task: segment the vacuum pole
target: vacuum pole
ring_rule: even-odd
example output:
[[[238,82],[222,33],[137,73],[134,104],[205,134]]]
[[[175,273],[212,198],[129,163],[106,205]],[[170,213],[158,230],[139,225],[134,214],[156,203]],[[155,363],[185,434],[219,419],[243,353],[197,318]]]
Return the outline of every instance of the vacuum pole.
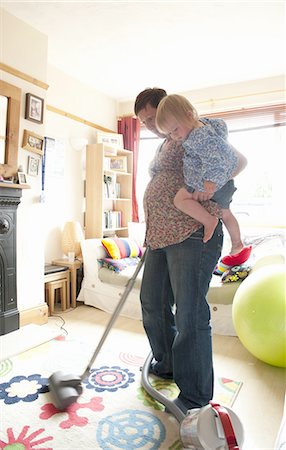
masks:
[[[146,249],[139,262],[134,273],[127,283],[125,291],[122,295],[120,300],[115,309],[102,336],[90,361],[84,372],[81,376],[81,379],[84,379],[89,373],[93,364],[101,349],[110,331],[118,317],[121,311],[122,307],[123,307],[128,296],[133,287],[137,277],[144,263],[146,255],[149,249]]]

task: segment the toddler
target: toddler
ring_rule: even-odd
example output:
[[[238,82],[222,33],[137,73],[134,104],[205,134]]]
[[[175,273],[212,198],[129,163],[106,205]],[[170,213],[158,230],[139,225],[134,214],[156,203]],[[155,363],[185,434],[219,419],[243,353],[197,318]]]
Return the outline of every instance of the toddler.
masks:
[[[158,130],[176,141],[181,141],[185,152],[183,160],[184,170],[185,188],[181,188],[177,193],[174,199],[174,203],[177,208],[202,223],[204,227],[204,234],[203,241],[207,242],[212,236],[218,222],[216,217],[207,212],[200,202],[211,199],[219,204],[222,210],[222,220],[228,230],[231,240],[231,248],[230,255],[234,256],[234,265],[244,263],[248,258],[252,248],[243,246],[238,222],[229,207],[233,194],[236,189],[232,178],[242,171],[247,164],[247,159],[227,141],[228,131],[225,122],[221,119],[199,118],[195,109],[185,97],[178,95],[168,95],[161,100],[157,109],[156,120],[156,126]]]

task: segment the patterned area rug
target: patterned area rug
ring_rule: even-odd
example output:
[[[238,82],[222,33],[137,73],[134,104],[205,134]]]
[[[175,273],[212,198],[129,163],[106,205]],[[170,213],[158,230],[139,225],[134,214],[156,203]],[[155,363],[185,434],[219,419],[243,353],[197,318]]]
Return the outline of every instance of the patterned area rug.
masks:
[[[178,423],[172,415],[164,412],[164,406],[153,399],[141,388],[140,382],[141,376],[140,367],[144,362],[145,356],[132,354],[114,350],[101,351],[89,375],[83,382],[83,393],[76,403],[70,406],[66,412],[61,412],[54,406],[47,386],[48,378],[53,372],[60,370],[78,375],[82,374],[94,349],[80,342],[60,337],[2,362],[0,366],[1,381],[0,386],[0,449],[13,450],[93,450],[97,449],[110,450],[179,450],[183,448],[180,441]],[[215,400],[223,405],[232,406],[241,386],[240,382],[218,377],[215,383]],[[179,392],[174,382],[150,377],[154,387],[170,398],[175,398]]]

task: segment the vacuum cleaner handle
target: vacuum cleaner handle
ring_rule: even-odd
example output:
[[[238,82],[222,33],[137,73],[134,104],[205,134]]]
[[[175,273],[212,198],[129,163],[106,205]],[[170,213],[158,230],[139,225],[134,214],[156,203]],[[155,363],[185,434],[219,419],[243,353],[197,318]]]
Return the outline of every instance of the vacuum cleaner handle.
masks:
[[[150,366],[153,358],[153,354],[151,350],[142,368],[141,384],[147,393],[156,400],[165,406],[166,412],[171,412],[180,424],[185,418],[185,414],[176,406],[174,402],[158,391],[152,386],[149,380],[149,374]]]
[[[93,364],[105,341],[114,323],[118,317],[121,311],[122,307],[123,307],[128,296],[133,287],[137,277],[145,261],[146,255],[148,251],[147,247],[141,258],[132,277],[128,281],[125,290],[122,295],[120,300],[117,305],[103,334],[91,359],[87,367],[81,377],[82,380],[88,375]]]
[[[229,450],[239,450],[239,446],[238,445],[233,427],[227,410],[222,406],[218,404],[211,401],[210,404],[212,408],[215,413],[220,419],[224,432],[228,447]]]

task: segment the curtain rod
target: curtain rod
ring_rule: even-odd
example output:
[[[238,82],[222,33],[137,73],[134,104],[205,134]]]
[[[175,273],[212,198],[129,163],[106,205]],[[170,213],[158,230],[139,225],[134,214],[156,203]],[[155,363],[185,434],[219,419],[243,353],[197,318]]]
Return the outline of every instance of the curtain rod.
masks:
[[[241,98],[243,98],[255,96],[259,96],[273,94],[282,93],[286,94],[284,89],[279,89],[277,90],[268,91],[262,92],[255,92],[253,93],[234,96],[228,97],[214,98],[210,98],[206,100],[195,102],[193,102],[197,105],[204,104],[214,104],[218,102],[233,100]],[[117,117],[119,119],[127,117],[137,117],[133,114],[124,114]],[[125,102],[123,103],[127,103],[129,102]]]

